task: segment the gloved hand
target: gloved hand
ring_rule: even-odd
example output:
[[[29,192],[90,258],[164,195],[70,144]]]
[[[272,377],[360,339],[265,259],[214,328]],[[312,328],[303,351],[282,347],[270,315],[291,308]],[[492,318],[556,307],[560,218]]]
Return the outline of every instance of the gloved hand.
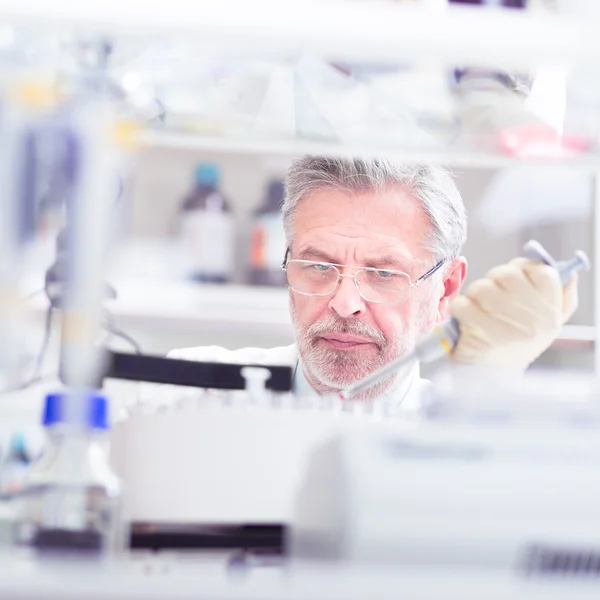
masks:
[[[576,274],[563,289],[558,272],[553,268],[540,262],[518,257],[507,264],[491,269],[484,278],[471,283],[465,294],[454,299],[450,312],[460,323],[461,337],[451,356],[457,363],[497,368],[513,371],[523,371],[548,348],[557,336],[562,325],[573,315],[578,303]]]

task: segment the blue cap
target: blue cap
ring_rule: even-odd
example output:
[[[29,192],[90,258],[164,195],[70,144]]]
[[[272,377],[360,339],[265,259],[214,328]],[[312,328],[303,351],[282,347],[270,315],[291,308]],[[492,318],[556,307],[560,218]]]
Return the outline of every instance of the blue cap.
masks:
[[[19,460],[22,462],[29,463],[29,458],[27,450],[27,446],[25,436],[21,432],[17,432],[12,434],[9,447],[10,448],[9,453],[10,457],[14,460]]]
[[[84,425],[90,428],[99,429],[108,429],[109,425],[108,420],[108,402],[106,397],[98,392],[82,392],[79,401],[86,403],[84,413]],[[59,392],[46,395],[42,424],[46,427],[65,422],[65,399],[69,393],[67,392]]]
[[[220,178],[220,171],[218,166],[213,163],[199,163],[195,169],[195,179],[197,184],[200,185],[210,187],[215,187],[219,184]]]

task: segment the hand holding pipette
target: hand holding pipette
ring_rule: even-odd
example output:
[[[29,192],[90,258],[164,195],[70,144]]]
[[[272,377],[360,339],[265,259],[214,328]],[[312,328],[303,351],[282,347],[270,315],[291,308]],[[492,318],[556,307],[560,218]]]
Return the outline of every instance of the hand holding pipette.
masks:
[[[523,248],[526,258],[518,258],[505,265],[492,269],[484,278],[472,283],[464,294],[456,298],[451,307],[452,318],[439,326],[417,344],[413,351],[393,361],[379,370],[356,382],[341,392],[341,397],[347,399],[413,362],[431,362],[449,354],[458,363],[495,367],[511,370],[524,370],[552,343],[564,323],[571,317],[577,306],[577,271],[589,268],[589,259],[579,250],[571,261],[556,262],[538,242],[530,241]]]

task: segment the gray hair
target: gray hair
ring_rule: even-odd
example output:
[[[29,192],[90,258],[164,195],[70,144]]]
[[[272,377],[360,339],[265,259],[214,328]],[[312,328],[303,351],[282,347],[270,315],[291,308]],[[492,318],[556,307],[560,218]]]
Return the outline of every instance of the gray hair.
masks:
[[[417,199],[430,219],[432,228],[424,247],[430,250],[436,260],[451,259],[458,256],[466,239],[467,221],[465,208],[459,192],[449,172],[440,166],[399,164],[383,159],[370,160],[307,156],[294,161],[288,172],[285,183],[285,196],[282,209],[286,238],[289,246],[293,236],[294,217],[298,204],[303,197],[322,188],[332,188],[350,192],[375,191],[392,186],[402,187]]]

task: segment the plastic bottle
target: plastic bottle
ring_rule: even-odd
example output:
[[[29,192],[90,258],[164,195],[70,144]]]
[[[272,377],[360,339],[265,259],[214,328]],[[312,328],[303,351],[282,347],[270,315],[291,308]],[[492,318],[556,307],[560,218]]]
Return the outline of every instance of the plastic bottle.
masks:
[[[119,480],[110,469],[106,452],[108,425],[108,402],[100,393],[86,392],[69,398],[66,393],[51,394],[46,397],[43,422],[47,435],[47,440],[40,458],[33,464],[24,481],[15,522],[15,543],[17,547],[30,550],[35,555],[75,554],[86,557],[107,557],[122,546],[123,538],[120,533],[119,510],[121,491]],[[81,418],[74,424],[71,416],[66,418],[74,406],[81,410]]]
[[[219,190],[220,173],[216,164],[204,163],[197,166],[195,172],[195,187],[183,201],[181,209],[182,233],[191,265],[190,276],[193,280],[214,283],[225,283],[231,281],[234,267],[234,220],[228,203]]]
[[[281,263],[284,257],[286,244],[281,211],[281,206],[284,196],[284,187],[282,181],[274,180],[268,184],[266,196],[263,203],[255,213],[253,221],[250,260],[250,283],[256,285],[286,286],[285,272],[281,268]]]

